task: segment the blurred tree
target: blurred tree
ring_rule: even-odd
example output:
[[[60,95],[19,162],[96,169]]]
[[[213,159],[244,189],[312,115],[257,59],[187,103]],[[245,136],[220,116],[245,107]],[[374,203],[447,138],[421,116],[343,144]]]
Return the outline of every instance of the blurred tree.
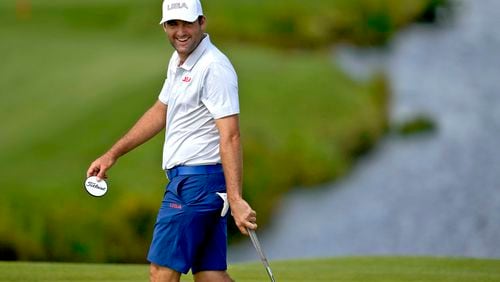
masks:
[[[32,8],[31,1],[29,0],[16,0],[16,19],[21,20],[27,20],[31,19],[32,12]]]

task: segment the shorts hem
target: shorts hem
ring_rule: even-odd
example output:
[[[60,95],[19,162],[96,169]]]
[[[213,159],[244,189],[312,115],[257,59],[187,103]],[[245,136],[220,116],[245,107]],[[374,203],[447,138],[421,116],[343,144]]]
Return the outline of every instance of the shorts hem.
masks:
[[[161,263],[153,259],[148,258],[147,260],[151,263],[162,267],[168,268],[177,272],[181,273],[186,274],[189,272],[189,267],[187,270],[184,268],[172,266],[164,263]]]

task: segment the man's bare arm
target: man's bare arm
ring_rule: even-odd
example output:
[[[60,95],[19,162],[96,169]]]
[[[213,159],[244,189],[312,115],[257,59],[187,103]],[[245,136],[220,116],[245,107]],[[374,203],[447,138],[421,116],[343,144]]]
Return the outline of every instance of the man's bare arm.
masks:
[[[246,228],[255,229],[257,228],[256,219],[256,213],[242,197],[242,153],[240,137],[239,122],[238,114],[215,120],[220,134],[220,153],[226,181],[227,193],[229,202],[234,220],[241,233],[248,235]]]
[[[127,133],[121,138],[105,153],[93,162],[88,169],[87,176],[96,176],[102,179],[106,178],[106,171],[115,163],[118,158],[144,143],[156,135],[165,127],[167,106],[160,101],[156,101],[154,105],[146,111],[143,115]]]

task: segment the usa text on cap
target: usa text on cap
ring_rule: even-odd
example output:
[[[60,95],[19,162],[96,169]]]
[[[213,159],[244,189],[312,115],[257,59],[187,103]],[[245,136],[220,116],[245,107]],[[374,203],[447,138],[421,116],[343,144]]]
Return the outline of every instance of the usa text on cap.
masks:
[[[190,22],[194,22],[198,17],[203,15],[202,7],[199,0],[164,0],[162,7],[162,19],[160,23],[161,24],[171,20],[180,20]]]

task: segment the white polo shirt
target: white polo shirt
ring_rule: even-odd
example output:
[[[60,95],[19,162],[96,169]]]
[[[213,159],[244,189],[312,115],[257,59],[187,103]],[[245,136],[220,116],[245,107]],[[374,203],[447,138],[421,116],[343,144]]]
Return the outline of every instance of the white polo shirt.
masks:
[[[206,36],[180,67],[179,65],[179,56],[175,51],[169,62],[167,76],[158,99],[167,106],[167,112],[165,141],[163,151],[163,169],[169,169],[178,165],[201,165],[221,163],[219,148],[219,133],[215,123],[216,119],[239,113],[238,88],[236,72],[227,57],[212,44],[207,33]]]

